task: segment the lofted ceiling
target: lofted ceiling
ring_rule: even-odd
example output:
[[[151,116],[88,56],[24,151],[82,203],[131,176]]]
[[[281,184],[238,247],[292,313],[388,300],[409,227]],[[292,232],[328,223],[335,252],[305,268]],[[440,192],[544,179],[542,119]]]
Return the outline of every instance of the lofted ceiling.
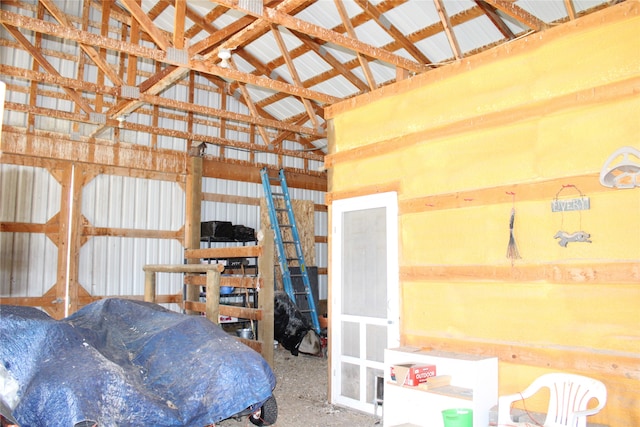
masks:
[[[145,0],[1,0],[0,77],[7,85],[5,125],[34,132],[57,133],[80,143],[103,140],[184,151],[200,145],[207,156],[257,163],[285,158],[304,169],[321,163],[328,144],[324,107],[462,59],[518,38],[611,6],[619,0]]]

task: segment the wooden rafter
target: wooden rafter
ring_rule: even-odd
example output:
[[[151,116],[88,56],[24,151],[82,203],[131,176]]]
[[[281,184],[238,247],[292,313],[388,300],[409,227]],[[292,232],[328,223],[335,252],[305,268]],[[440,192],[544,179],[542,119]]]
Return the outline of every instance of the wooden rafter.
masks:
[[[234,49],[256,39],[270,30],[272,22],[261,15],[252,12],[247,15],[258,18],[233,35],[218,47],[223,48]],[[304,4],[305,0],[285,0],[277,5],[275,9],[265,8],[263,9],[273,10],[286,15],[296,9],[302,4]],[[217,3],[221,4],[230,9],[238,8],[234,2],[228,2],[222,1]]]
[[[306,33],[314,37],[330,42],[348,49],[411,71],[418,72],[423,72],[430,69],[426,66],[394,54],[386,50],[372,46],[368,44],[344,35],[298,19],[275,8],[264,7],[262,15],[255,14],[255,12],[239,7],[236,0],[217,0],[217,2],[231,8],[236,9],[244,13],[259,17],[271,23],[280,25],[293,30]]]
[[[354,28],[350,20],[346,10],[341,0],[334,0],[334,3],[338,11],[344,26],[347,30],[347,34],[354,39],[358,38],[357,37]],[[360,52],[356,52],[359,63],[364,74],[370,89],[375,90],[377,86],[375,79],[371,70],[367,59]]]
[[[100,35],[103,37],[109,37],[109,24],[111,13],[111,6],[114,0],[109,0],[102,2],[101,14],[100,15],[101,19],[100,24]],[[101,94],[97,94],[94,107],[96,111],[101,113],[103,112],[104,100]],[[99,67],[96,78],[96,82],[100,85],[103,85],[105,80],[105,74]],[[106,49],[101,48],[99,54],[100,57],[106,57]],[[119,83],[120,79],[118,79]]]
[[[564,0],[565,7],[569,16],[570,21],[571,20],[575,20],[576,18],[576,14],[574,6],[572,0]]]
[[[108,76],[111,81],[116,85],[121,86],[123,83],[117,74],[100,54],[96,50],[93,46],[83,43],[79,43],[79,47],[86,53],[101,71]],[[70,28],[74,28],[73,24],[67,17],[55,4],[52,0],[40,0],[40,2],[56,20],[66,27]]]
[[[120,0],[125,7],[126,7],[133,17],[153,40],[160,49],[166,50],[173,45],[164,32],[157,28],[153,22],[142,9],[136,0]]]
[[[4,26],[11,35],[31,54],[41,67],[51,74],[58,76],[61,76],[56,69],[51,65],[40,51],[28,41],[16,27],[3,23]],[[90,114],[95,112],[92,107],[82,98],[81,94],[74,90],[63,86],[62,88],[67,94],[85,113]]]
[[[284,121],[259,117],[255,118],[247,115],[214,108],[196,105],[191,103],[183,102],[144,93],[140,98],[144,103],[181,111],[185,111],[208,116],[219,117],[223,119],[272,128],[295,133],[307,134],[314,137],[321,138],[326,137],[325,133],[313,128],[297,125]],[[57,75],[25,70],[0,64],[0,73],[9,76],[26,79],[36,82],[41,82],[68,87],[76,91],[89,92],[116,97],[120,92],[119,88],[98,85],[80,80],[67,78]],[[88,116],[78,117],[79,121],[84,120],[88,122]]]
[[[358,79],[350,70],[354,69],[359,66],[358,59],[342,63],[336,60],[340,66],[332,65],[331,69],[304,82],[305,87],[311,87],[340,75],[341,75],[351,82],[363,92],[368,90],[367,86],[363,85],[364,81],[358,84],[352,79]],[[437,23],[420,30],[405,37],[413,43],[433,36],[442,31],[441,23]],[[455,15],[450,18],[452,25],[459,25],[477,18],[483,15],[483,11],[478,8],[472,8]],[[376,7],[381,13],[407,1],[388,0],[378,4]],[[260,101],[258,105],[265,106],[278,101],[286,95],[277,93]],[[350,19],[354,26],[363,24],[369,20],[371,17],[364,12]],[[401,48],[397,40],[394,40],[381,48],[391,51],[394,51]],[[304,47],[298,47],[289,52],[293,59],[307,52]],[[276,58],[267,65],[269,68],[274,69],[283,64],[283,60]],[[340,24],[331,29],[332,31],[339,32],[346,32],[344,25]],[[325,49],[316,52],[323,58],[330,57],[330,53]],[[305,34],[308,40],[312,40],[318,47],[320,45],[318,41],[311,37]],[[304,38],[299,36],[300,40],[305,42]]]
[[[327,49],[323,49],[320,44],[307,35],[302,33],[296,32],[297,37],[303,42],[306,47],[314,52],[330,65],[337,73],[341,74],[352,84],[361,91],[365,91],[369,89],[365,82],[364,82],[359,78],[347,67],[331,54]]]
[[[241,93],[245,101],[245,103],[249,109],[252,117],[257,120],[260,116],[247,89],[244,84],[239,84],[238,86]],[[266,130],[263,126],[258,125],[257,127],[265,145],[270,145],[270,138]],[[230,67],[234,69],[236,68],[233,59],[229,59],[228,62]]]
[[[282,55],[285,59],[289,72],[295,84],[299,86],[303,86],[295,66],[290,56],[279,29],[275,26],[272,26],[272,33],[280,50]],[[314,128],[319,128],[319,123],[315,114],[315,112],[310,102],[306,99],[302,98],[301,100],[313,125]]]
[[[176,49],[181,49],[185,48],[184,43],[185,19],[186,15],[186,0],[175,0],[174,9],[175,7],[174,23],[173,44]]]
[[[448,15],[444,6],[443,0],[433,0],[449,43],[453,53],[455,59],[462,59],[462,53],[456,36],[454,32]]]
[[[495,8],[487,3],[483,0],[475,0],[476,5],[483,11],[486,16],[494,25],[506,39],[511,40],[515,38],[514,34],[508,26],[500,17],[496,12]]]
[[[190,20],[194,22],[194,25],[185,31],[184,37],[188,38],[192,38],[202,31],[206,31],[210,35],[222,30],[213,26],[211,23],[215,21],[227,11],[227,9],[222,7],[215,7],[203,17],[197,13],[191,8],[187,1],[186,10],[186,15]],[[254,18],[248,18],[252,21]]]
[[[186,75],[190,69],[205,73],[219,76],[276,91],[280,91],[295,96],[316,100],[323,103],[336,103],[338,98],[301,87],[270,79],[265,77],[255,76],[235,70],[222,68],[204,59],[194,59],[189,61],[189,65],[172,69],[170,73],[155,82],[145,91],[156,94],[165,89]],[[158,61],[167,61],[165,54],[160,51],[117,41],[74,29],[61,30],[57,25],[0,10],[0,22],[5,23],[16,22],[20,26],[24,28],[74,40],[80,42],[128,53]],[[127,107],[115,112],[108,112],[112,115],[128,114],[140,106],[139,102],[128,102]]]
[[[378,8],[367,0],[354,0],[363,10],[363,12],[369,16],[395,40],[397,41],[400,46],[404,49],[419,62],[425,64],[431,63],[431,61],[399,30],[386,19]]]
[[[483,0],[492,6],[496,8],[530,28],[536,31],[541,31],[549,27],[548,25],[541,20],[531,14],[518,6],[513,1],[503,0]]]

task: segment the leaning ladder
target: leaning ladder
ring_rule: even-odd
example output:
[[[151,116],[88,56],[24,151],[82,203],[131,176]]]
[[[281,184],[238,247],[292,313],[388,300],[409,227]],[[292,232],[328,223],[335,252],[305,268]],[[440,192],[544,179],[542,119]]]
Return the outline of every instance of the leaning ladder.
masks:
[[[278,259],[285,291],[301,312],[311,323],[316,332],[320,335],[320,327],[316,308],[307,271],[294,214],[283,169],[279,170],[278,177],[271,178],[266,167],[261,170],[261,175],[271,226],[274,231],[274,239],[276,243]],[[292,277],[301,277],[303,285],[303,290],[298,290],[293,287]],[[288,257],[286,247],[295,246],[295,257]],[[280,191],[272,192],[272,182],[280,186]],[[300,271],[292,274],[291,267],[298,267]],[[288,229],[289,233],[282,233]]]

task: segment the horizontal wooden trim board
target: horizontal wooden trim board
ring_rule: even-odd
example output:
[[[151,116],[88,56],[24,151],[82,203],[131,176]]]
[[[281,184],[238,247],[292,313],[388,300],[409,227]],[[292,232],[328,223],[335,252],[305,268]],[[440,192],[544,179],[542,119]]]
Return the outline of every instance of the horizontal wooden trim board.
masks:
[[[247,277],[235,277],[221,276],[220,281],[220,287],[225,287],[243,288],[254,289],[262,287],[263,282],[262,278],[246,276]],[[206,277],[203,275],[187,275],[184,279],[185,284],[189,285],[206,286]]]
[[[46,295],[38,297],[0,297],[0,304],[50,308],[59,305],[59,303],[53,302],[49,296]],[[94,296],[78,295],[78,306],[83,306],[102,299],[113,298],[117,298],[143,301],[143,295],[125,295],[103,296]],[[167,303],[182,303],[182,294],[169,294],[167,295],[156,295],[156,303],[160,304]]]
[[[16,222],[0,222],[0,232],[30,233],[57,233],[59,228],[59,224],[49,222],[45,224],[30,223]]]
[[[325,197],[326,205],[331,205],[334,200],[345,199],[367,195],[376,194],[400,190],[400,183],[397,181],[382,183],[366,187],[361,187],[357,189],[331,192],[326,193]]]
[[[135,229],[114,228],[108,227],[83,227],[82,236],[105,236],[116,237],[139,238],[173,239],[181,241],[184,235],[184,230],[179,230],[174,231],[170,230],[157,230]]]
[[[34,157],[42,157],[59,160],[73,159],[77,163],[99,164],[109,166],[136,169],[154,172],[159,171],[165,171],[177,174],[182,174],[186,172],[186,154],[182,152],[152,148],[140,145],[104,143],[77,141],[66,138],[59,134],[38,133],[38,134],[27,133],[20,129],[13,128],[3,129],[2,138],[3,152]]]
[[[243,205],[255,206],[259,206],[264,197],[255,197],[237,196],[222,194],[206,193],[202,193],[202,200],[208,202],[214,202],[234,204]],[[314,204],[314,211],[319,212],[327,212],[327,206],[322,204]]]
[[[180,174],[155,171],[140,170],[136,169],[112,166],[82,164],[86,171],[93,177],[102,174],[139,178],[181,183],[185,181],[185,174]],[[21,166],[37,167],[46,169],[50,171],[57,169],[63,169],[71,163],[69,160],[63,160],[40,157],[36,157],[19,154],[13,154],[3,151],[1,158],[3,164],[11,164]],[[83,185],[89,182],[84,180]]]
[[[478,206],[502,203],[513,203],[514,199],[518,202],[549,199],[551,195],[556,194],[561,187],[574,186],[586,195],[601,192],[617,191],[616,189],[604,187],[599,182],[599,173],[594,173],[567,177],[563,177],[528,183],[513,184],[473,190],[431,195],[417,198],[399,200],[399,215],[448,209],[467,208],[473,206]],[[335,200],[393,191],[401,191],[401,182],[388,182],[358,189],[326,193],[327,206]]]
[[[185,258],[190,259],[221,259],[234,258],[259,257],[262,253],[262,247],[254,245],[252,246],[233,247],[213,248],[191,249],[185,249]]]
[[[607,376],[621,377],[625,379],[640,380],[640,357],[618,352],[597,351],[587,348],[565,347],[556,345],[542,346],[527,345],[518,343],[498,343],[473,340],[452,339],[440,337],[426,337],[408,332],[407,337],[410,344],[413,336],[417,342],[429,342],[429,350],[439,350],[494,357],[498,357],[501,362],[527,365],[579,373],[592,372]]]
[[[224,266],[220,264],[159,264],[155,265],[143,265],[143,271],[148,272],[182,273],[204,273],[210,271],[221,272],[224,268]]]
[[[94,177],[101,174],[142,178],[165,181],[185,183],[187,174],[187,154],[181,151],[161,149],[132,144],[115,144],[109,141],[77,141],[69,139],[69,135],[42,132],[29,134],[26,129],[12,126],[4,126],[2,133],[2,152],[1,163],[45,168],[49,170],[62,169],[73,163],[81,166],[89,174],[84,184]],[[203,177],[246,182],[261,183],[260,172],[262,165],[253,162],[227,159],[221,160],[208,156],[203,159]],[[284,168],[287,175],[287,182],[290,188],[298,188],[324,192],[327,188],[327,172],[321,172],[291,168]],[[316,161],[321,162],[323,158],[309,153]]]
[[[219,307],[219,315],[228,316],[257,321],[263,320],[262,310],[251,308],[233,306],[220,304]],[[202,302],[188,301],[184,301],[184,308],[188,310],[198,311],[203,313],[206,312],[206,303]]]
[[[400,279],[404,281],[505,281],[528,282],[544,281],[554,283],[592,283],[603,284],[607,283],[626,284],[640,284],[640,262],[619,262],[597,263],[591,262],[587,264],[556,264],[510,265],[495,266],[479,265],[455,266],[400,266]]]
[[[550,200],[550,195],[554,195],[564,186],[574,186],[586,194],[601,192],[615,191],[615,189],[604,187],[599,182],[599,174],[594,173],[582,175],[558,178],[523,184],[516,184],[451,193],[433,195],[417,198],[399,200],[399,215],[430,211],[461,208],[495,204],[538,200]]]

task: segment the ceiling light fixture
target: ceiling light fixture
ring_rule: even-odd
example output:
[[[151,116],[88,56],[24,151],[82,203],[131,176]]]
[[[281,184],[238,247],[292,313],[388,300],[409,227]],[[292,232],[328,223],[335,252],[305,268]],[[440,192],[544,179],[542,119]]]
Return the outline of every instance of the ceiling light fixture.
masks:
[[[219,66],[223,68],[229,68],[230,62],[229,64],[229,60],[231,57],[231,49],[225,48],[221,48],[218,54],[219,59],[221,59]]]
[[[128,114],[121,114],[115,117],[115,118],[118,122],[118,127],[121,128],[123,127],[123,124],[126,120],[128,116]]]

